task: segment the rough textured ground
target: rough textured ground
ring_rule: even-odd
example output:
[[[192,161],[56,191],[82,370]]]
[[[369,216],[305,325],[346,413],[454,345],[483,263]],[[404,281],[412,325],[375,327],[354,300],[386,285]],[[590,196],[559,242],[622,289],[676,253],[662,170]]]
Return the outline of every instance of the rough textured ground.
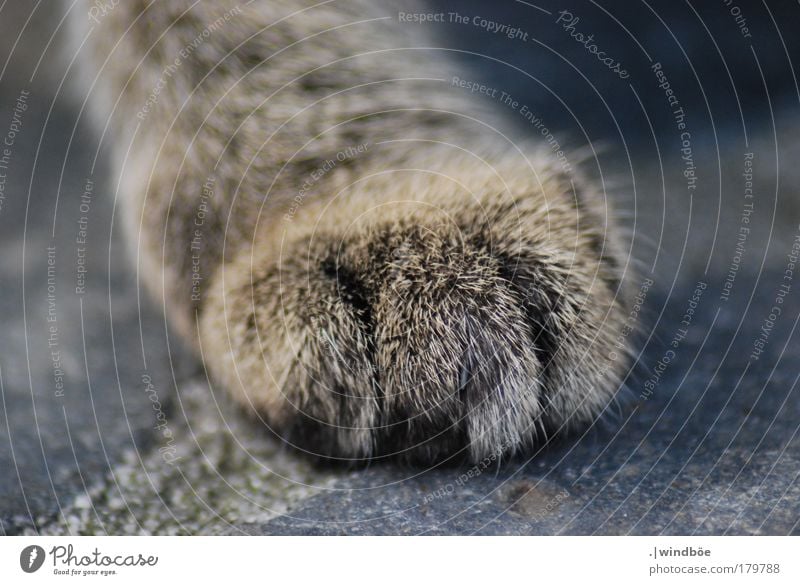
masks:
[[[698,15],[678,3],[658,8],[667,28],[643,6],[630,8],[623,18],[635,41],[590,3],[577,2],[573,10],[609,53],[626,56],[633,77],[624,84],[591,66],[591,56],[554,23],[519,2],[492,8],[461,3],[459,10],[525,26],[544,44],[527,45],[468,26],[446,27],[445,44],[474,53],[459,53],[480,81],[504,88],[540,114],[568,147],[598,140],[607,146],[601,170],[629,219],[640,277],[653,279],[638,317],[637,362],[627,382],[627,400],[586,433],[554,441],[526,460],[426,470],[383,464],[357,470],[319,468],[283,449],[260,424],[230,405],[221,389],[210,387],[201,367],[168,333],[161,313],[138,289],[123,250],[115,217],[114,184],[107,171],[107,148],[77,119],[79,106],[63,97],[56,40],[38,62],[60,15],[39,10],[11,53],[29,9],[0,12],[0,65],[11,55],[0,80],[0,139],[5,137],[20,91],[31,93],[7,167],[0,215],[0,533],[405,534],[788,534],[800,531],[799,362],[800,272],[785,280],[800,222],[797,132],[800,98],[791,68],[798,60],[797,37],[778,38],[769,14],[748,8],[754,40],[744,41],[728,14],[704,5]],[[699,188],[688,194],[680,138],[652,72],[636,41],[663,65],[686,109]],[[88,216],[87,290],[77,295],[78,218]],[[752,151],[755,195],[751,222],[744,224],[744,159]],[[683,324],[698,282],[706,284],[688,325]],[[732,264],[739,266],[726,301],[721,294]],[[89,210],[79,206],[89,178],[94,182]],[[773,16],[778,23],[792,22],[789,5]],[[563,74],[568,61],[588,76]],[[48,277],[55,280],[53,296],[48,300]],[[751,357],[759,340],[764,352]],[[751,228],[741,242],[741,227]]]
[[[592,431],[578,439],[559,442],[531,459],[485,470],[481,466],[421,472],[386,467],[337,483],[342,492],[331,491],[303,502],[287,515],[246,528],[255,533],[286,534],[800,534],[800,467],[798,429],[800,390],[797,386],[799,351],[797,330],[791,331],[800,309],[797,299],[789,307],[795,320],[776,332],[770,353],[760,365],[748,364],[736,342],[723,365],[706,353],[728,345],[738,325],[738,314],[718,313],[705,304],[679,357],[673,362],[651,400],[641,401],[616,424]],[[657,350],[641,356],[644,363],[653,363],[662,357]]]

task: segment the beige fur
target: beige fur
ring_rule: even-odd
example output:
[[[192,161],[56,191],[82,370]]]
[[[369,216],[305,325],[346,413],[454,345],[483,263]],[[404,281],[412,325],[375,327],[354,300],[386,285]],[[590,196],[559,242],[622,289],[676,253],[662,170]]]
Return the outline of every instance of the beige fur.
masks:
[[[110,119],[122,177],[120,195],[142,277],[174,323],[192,341],[213,376],[243,404],[259,413],[276,433],[310,453],[347,461],[395,455],[428,462],[461,453],[474,460],[527,449],[550,433],[588,423],[613,399],[626,362],[608,357],[625,319],[623,246],[598,191],[529,144],[513,143],[509,130],[449,80],[458,72],[440,51],[424,50],[415,25],[397,23],[397,7],[364,0],[315,3],[295,0],[258,0],[242,7],[231,2],[140,2],[121,2],[92,26],[85,52],[88,80],[98,74],[96,109],[101,128]],[[166,67],[199,37],[203,38],[163,81]],[[143,116],[142,109],[156,86],[161,91]]]

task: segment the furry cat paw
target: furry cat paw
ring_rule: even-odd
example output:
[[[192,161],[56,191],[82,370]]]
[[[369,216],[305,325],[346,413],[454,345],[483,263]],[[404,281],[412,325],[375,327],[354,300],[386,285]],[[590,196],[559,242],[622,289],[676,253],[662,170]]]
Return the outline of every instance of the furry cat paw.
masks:
[[[259,412],[270,427],[291,444],[316,456],[353,461],[393,456],[422,463],[462,456],[472,461],[524,451],[556,432],[590,422],[614,397],[625,360],[608,358],[623,324],[624,304],[621,294],[624,258],[617,237],[597,209],[584,203],[585,194],[559,172],[535,178],[513,170],[502,182],[494,174],[459,161],[440,174],[396,172],[361,181],[328,206],[306,206],[291,223],[265,230],[252,248],[222,270],[201,321],[201,341],[210,370],[247,406]]]

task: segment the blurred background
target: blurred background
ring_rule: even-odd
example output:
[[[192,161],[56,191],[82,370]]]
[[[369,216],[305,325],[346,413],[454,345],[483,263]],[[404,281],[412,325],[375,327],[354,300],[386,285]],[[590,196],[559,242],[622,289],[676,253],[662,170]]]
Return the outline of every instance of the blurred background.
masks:
[[[800,93],[798,82],[800,4],[788,1],[646,2],[572,2],[567,10],[558,2],[425,1],[426,11],[445,14],[444,21],[422,24],[438,47],[464,68],[452,73],[503,91],[519,104],[517,108],[485,95],[474,98],[502,111],[520,132],[540,141],[543,127],[555,137],[570,160],[586,159],[583,170],[601,180],[631,236],[631,254],[640,273],[634,284],[643,294],[636,362],[627,381],[628,406],[579,437],[549,445],[532,457],[475,478],[466,488],[444,498],[425,499],[461,471],[400,469],[383,465],[364,471],[320,469],[284,451],[208,382],[202,367],[169,336],[162,314],[139,289],[120,236],[108,145],[88,123],[84,88],[74,86],[74,57],[65,41],[65,16],[72,2],[7,2],[0,4],[0,310],[0,533],[475,533],[797,533],[800,520],[800,458],[797,453],[799,350],[795,330],[800,309],[800,284],[794,275],[793,245],[800,234],[799,170]],[[491,22],[519,29],[513,37],[493,31]],[[522,113],[522,105],[542,122],[537,128]],[[602,64],[593,50],[604,52],[617,68]]]

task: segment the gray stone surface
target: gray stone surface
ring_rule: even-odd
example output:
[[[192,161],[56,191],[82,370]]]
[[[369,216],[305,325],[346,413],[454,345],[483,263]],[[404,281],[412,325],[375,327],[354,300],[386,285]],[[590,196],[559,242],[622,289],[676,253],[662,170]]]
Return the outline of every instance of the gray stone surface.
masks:
[[[120,240],[112,234],[112,203],[107,184],[89,171],[92,154],[80,146],[87,143],[86,129],[79,127],[73,145],[67,150],[75,119],[74,112],[58,112],[48,120],[46,114],[52,96],[31,90],[20,131],[15,138],[0,218],[0,244],[3,248],[0,287],[0,310],[3,316],[3,331],[0,337],[0,373],[2,380],[0,431],[0,528],[8,533],[33,524],[38,516],[53,516],[97,476],[106,472],[123,451],[145,447],[152,442],[154,411],[141,379],[149,374],[166,406],[174,392],[171,370],[174,365],[179,377],[194,369],[174,344],[168,353],[162,316],[148,302],[139,307],[133,271],[123,256]],[[0,131],[4,136],[18,92],[9,85],[1,98]],[[79,248],[86,248],[86,291],[77,295]],[[88,179],[98,180],[83,212],[80,203]],[[86,217],[87,245],[77,243],[80,216]],[[65,155],[68,166],[62,177]]]
[[[304,502],[288,514],[248,530],[268,534],[797,534],[800,530],[800,463],[799,452],[800,390],[797,386],[800,346],[794,325],[800,313],[800,301],[796,296],[784,309],[793,317],[775,326],[768,349],[757,362],[748,362],[749,349],[735,337],[741,312],[722,311],[714,322],[713,298],[704,299],[690,333],[649,400],[634,399],[619,420],[593,428],[583,436],[557,441],[529,459],[486,468],[482,465],[451,470],[404,470],[385,466],[356,474],[334,485],[336,489]],[[636,393],[665,350],[657,344],[640,358],[644,366],[629,386]],[[742,329],[756,331],[764,315],[756,314]],[[719,351],[733,342],[730,352],[720,361]]]

